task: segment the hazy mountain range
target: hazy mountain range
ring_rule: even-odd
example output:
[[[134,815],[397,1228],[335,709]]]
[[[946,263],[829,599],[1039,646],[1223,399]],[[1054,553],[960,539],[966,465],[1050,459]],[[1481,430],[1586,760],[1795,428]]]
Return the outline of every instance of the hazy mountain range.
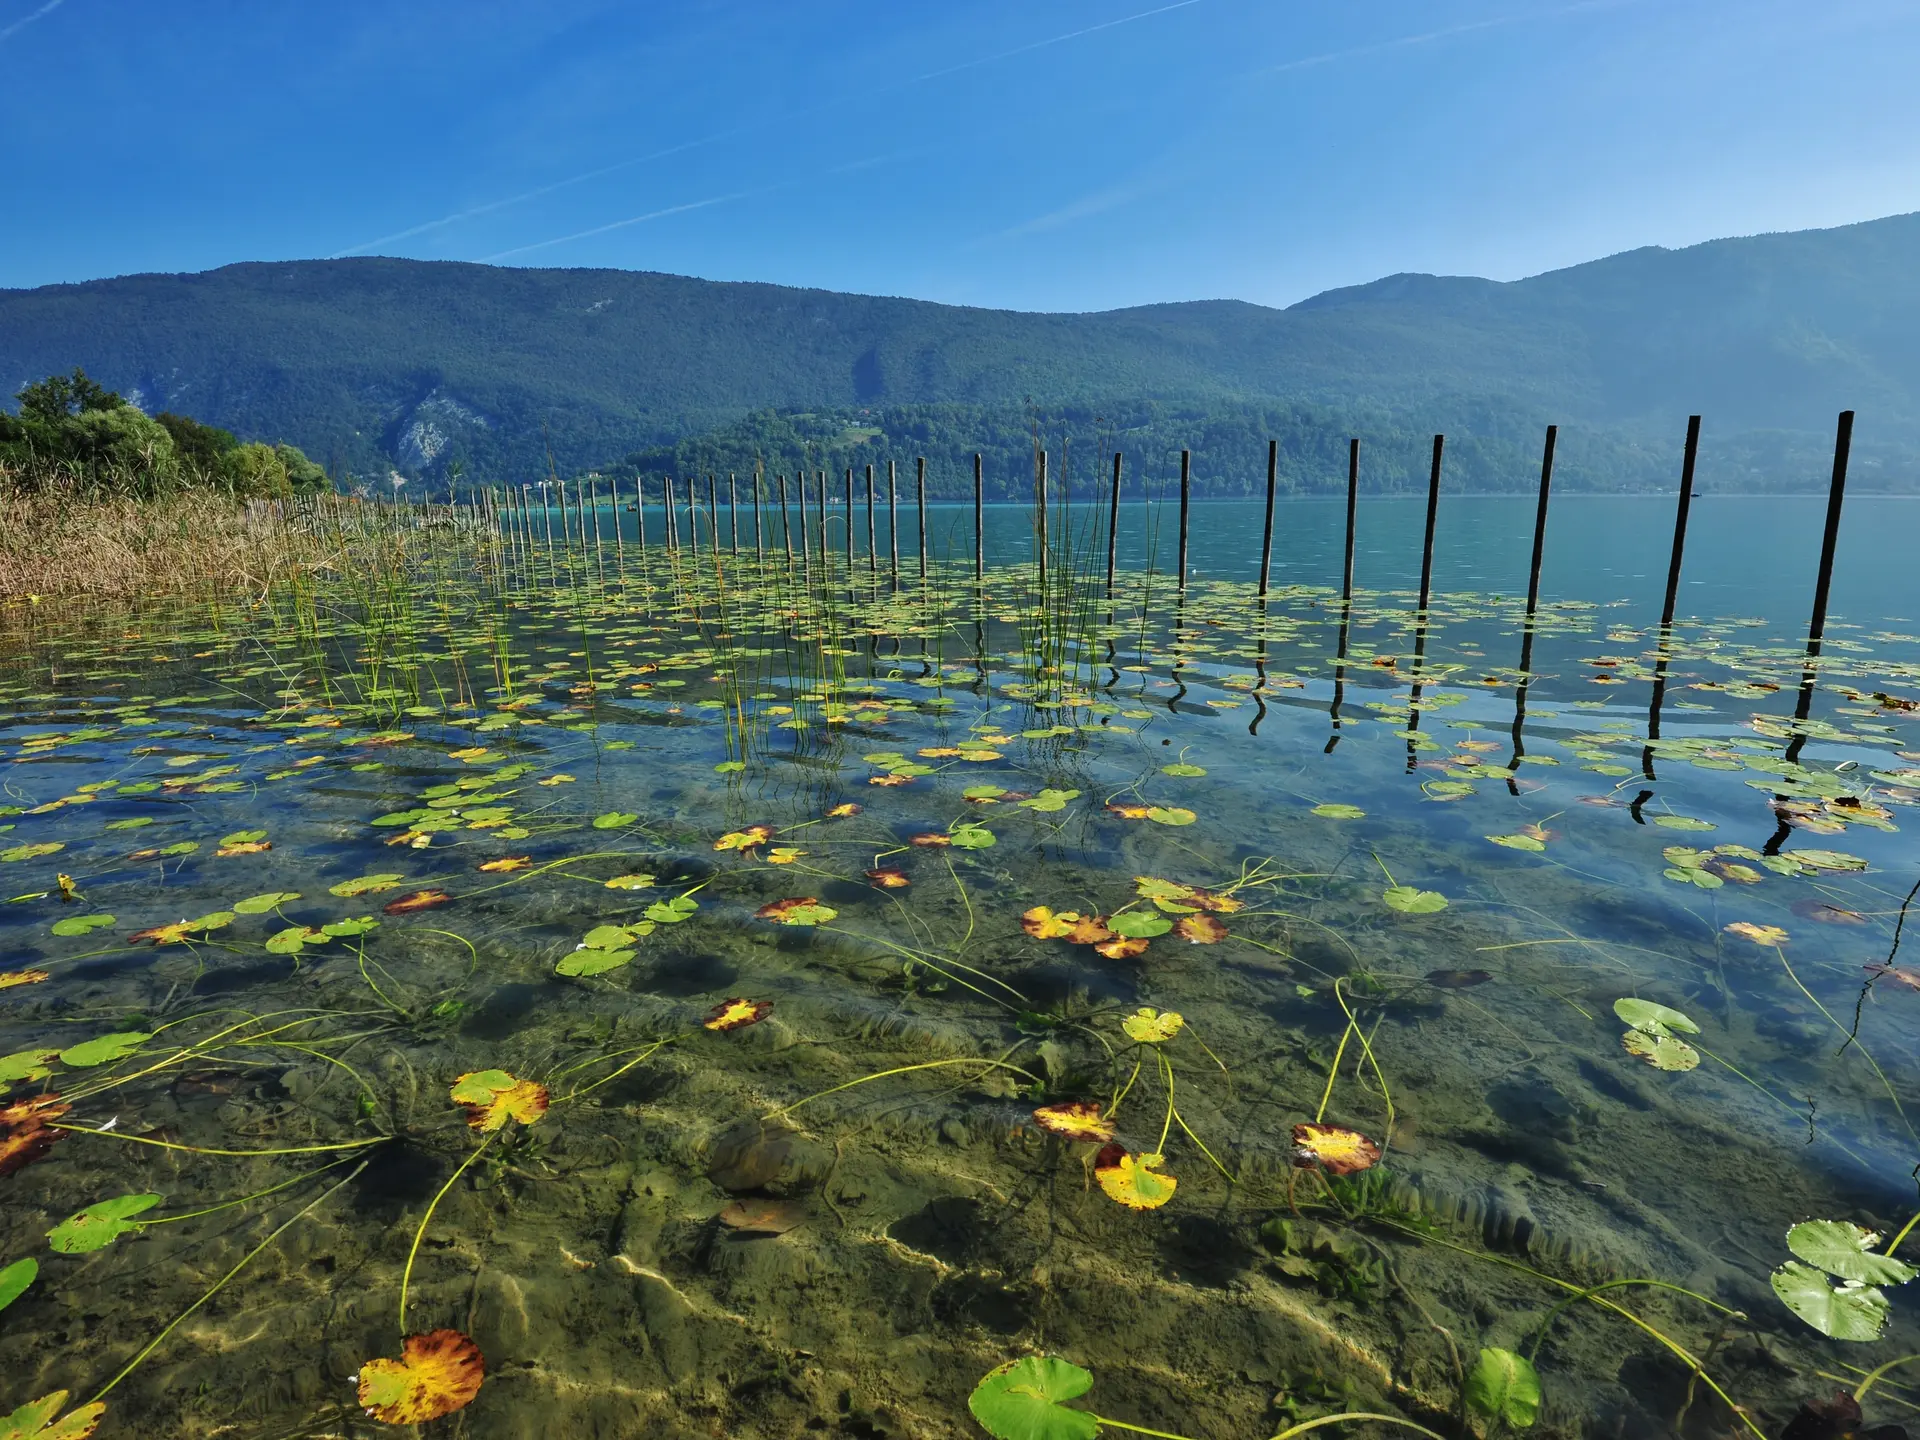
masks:
[[[1530,485],[1542,424],[1560,423],[1568,484],[1604,487],[1671,485],[1687,413],[1706,415],[1703,478],[1721,488],[1809,489],[1821,484],[1836,411],[1856,408],[1859,487],[1920,490],[1920,213],[1833,229],[1720,240],[1675,251],[1650,247],[1513,282],[1404,273],[1275,309],[1224,299],[1082,314],[1035,314],[627,271],[508,268],[379,258],[239,264],[200,274],[134,276],[0,293],[0,388],[80,365],[151,412],[169,408],[255,438],[291,441],[343,473],[441,478],[455,459],[470,477],[524,479],[591,468],[657,469],[841,464],[929,453],[939,489],[956,482],[967,450],[987,449],[1000,476],[1020,470],[1035,433],[1084,457],[1120,447],[1152,474],[1190,445],[1204,484],[1238,491],[1264,473],[1264,434],[1282,437],[1286,479],[1296,487],[1340,483],[1348,432],[1378,440],[1369,480],[1402,485],[1422,471],[1425,432],[1448,432],[1452,483],[1480,489]]]

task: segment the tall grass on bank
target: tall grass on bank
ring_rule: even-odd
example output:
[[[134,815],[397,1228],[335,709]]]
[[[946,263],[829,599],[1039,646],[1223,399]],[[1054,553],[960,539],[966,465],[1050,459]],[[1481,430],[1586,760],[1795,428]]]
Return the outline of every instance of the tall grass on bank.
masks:
[[[144,500],[116,498],[83,499],[64,491],[9,492],[0,488],[0,599],[14,600],[32,596],[88,595],[115,598],[216,591],[260,591],[298,571],[337,563],[340,545],[325,533],[290,525],[277,502],[238,502],[227,496],[190,491]]]

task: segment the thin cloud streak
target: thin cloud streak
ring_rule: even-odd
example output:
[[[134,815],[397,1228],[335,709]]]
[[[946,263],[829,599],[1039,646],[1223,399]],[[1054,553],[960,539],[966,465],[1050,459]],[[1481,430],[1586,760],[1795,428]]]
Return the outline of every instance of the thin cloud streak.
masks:
[[[569,234],[508,249],[483,257],[481,263],[493,263],[518,255],[595,236],[674,215],[750,198],[754,198],[794,188],[808,180],[852,172],[900,159],[909,151],[847,162],[830,168],[820,176],[797,178],[758,188],[740,191],[659,209]]]
[[[1528,22],[1554,19],[1588,10],[1618,8],[1641,0],[1581,0],[1581,2],[1554,10],[1504,16],[1391,39],[1376,43],[1294,60],[1260,69],[1257,74],[1276,74],[1419,45],[1459,35]]]
[[[854,101],[838,100],[784,112],[756,124],[735,126],[642,155],[583,172],[519,194],[464,209],[379,238],[354,245],[328,255],[329,259],[344,258],[457,224],[617,172],[774,125],[846,106]],[[909,78],[867,93],[866,99],[1014,57],[1136,21],[1199,4],[1203,0],[1176,0],[1169,4],[1037,41],[1003,52]],[[65,0],[51,0],[48,8]],[[519,249],[500,253],[515,254]]]
[[[0,42],[4,42],[21,30],[59,8],[66,0],[47,0],[39,8],[21,19],[0,29]]]

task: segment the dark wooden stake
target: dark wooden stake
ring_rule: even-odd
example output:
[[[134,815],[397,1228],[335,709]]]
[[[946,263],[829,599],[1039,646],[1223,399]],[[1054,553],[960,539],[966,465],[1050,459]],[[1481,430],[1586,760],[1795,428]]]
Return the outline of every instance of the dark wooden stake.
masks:
[[[1670,627],[1674,617],[1682,568],[1686,534],[1694,485],[1701,417],[1696,415],[1689,417],[1683,460],[1683,469],[1677,506],[1669,570],[1659,630],[1664,634]]]
[[[1810,618],[1803,678],[1795,713],[1797,722],[1808,720],[1815,696],[1818,664],[1823,645],[1832,573],[1834,565],[1846,482],[1855,412],[1850,410],[1839,413],[1824,531],[1812,613]],[[1795,734],[1787,749],[1786,759],[1795,763],[1807,737],[1802,732]]]
[[[974,488],[974,529],[976,585],[984,584],[983,511],[983,456],[976,452],[973,458]]]
[[[677,550],[679,544],[677,514],[674,502],[672,476],[663,476],[663,506],[665,513],[667,547],[671,550]]]
[[[776,481],[786,559],[790,567],[793,556],[790,516],[787,499],[786,478],[783,474],[779,474]]]
[[[852,467],[848,467],[845,472],[845,549],[849,587],[852,583],[854,550],[853,524],[854,520],[854,475]]]
[[[1538,605],[1540,576],[1543,560],[1545,534],[1549,508],[1550,491],[1557,436],[1557,426],[1549,425],[1546,431],[1531,555],[1527,598],[1523,627],[1523,642],[1519,668],[1523,673],[1530,671],[1535,619]]]
[[[1436,434],[1433,439],[1428,499],[1423,544],[1422,567],[1416,619],[1423,625],[1430,598],[1433,546],[1441,479],[1444,436]]]
[[[1036,517],[1038,529],[1038,541],[1039,583],[1042,596],[1046,593],[1048,577],[1049,544],[1048,525],[1049,498],[1048,471],[1049,458],[1046,449],[1037,450],[1036,479]]]
[[[1350,612],[1353,592],[1353,584],[1358,480],[1360,452],[1360,439],[1350,438],[1342,591],[1342,604],[1343,616]]]
[[[1258,588],[1258,596],[1264,600],[1269,587],[1275,499],[1277,483],[1277,440],[1270,438],[1269,447],[1265,514]]]
[[[890,542],[890,574],[893,588],[897,590],[899,564],[897,522],[897,464],[891,458],[888,462],[887,496]]]
[[[918,539],[919,577],[923,587],[927,579],[928,561],[927,527],[925,489],[926,457],[916,457],[916,496]]]
[[[1111,600],[1113,596],[1117,548],[1117,531],[1122,473],[1122,452],[1115,452],[1113,456],[1106,572],[1106,599]]]
[[[865,467],[865,494],[870,578],[877,579],[877,564],[874,496],[874,467],[870,464]]]
[[[753,500],[755,545],[757,558],[763,561],[765,552],[764,533],[763,465],[757,461],[753,477]]]
[[[1183,592],[1186,587],[1189,535],[1190,487],[1190,451],[1182,449],[1181,456],[1177,553],[1177,587]]]
[[[737,554],[739,550],[738,501],[737,476],[736,472],[729,472],[729,508],[731,552]]]

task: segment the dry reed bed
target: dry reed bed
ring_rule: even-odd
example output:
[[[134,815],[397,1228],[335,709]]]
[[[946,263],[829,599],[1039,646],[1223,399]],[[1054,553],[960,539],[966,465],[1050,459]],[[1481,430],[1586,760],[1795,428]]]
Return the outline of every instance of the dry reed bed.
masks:
[[[345,531],[308,513],[290,521],[285,502],[254,500],[190,491],[152,499],[84,498],[60,491],[9,492],[0,487],[0,603],[61,596],[127,600],[153,597],[247,593],[257,596],[297,575],[336,570],[346,564],[357,540],[374,538],[358,526]]]

